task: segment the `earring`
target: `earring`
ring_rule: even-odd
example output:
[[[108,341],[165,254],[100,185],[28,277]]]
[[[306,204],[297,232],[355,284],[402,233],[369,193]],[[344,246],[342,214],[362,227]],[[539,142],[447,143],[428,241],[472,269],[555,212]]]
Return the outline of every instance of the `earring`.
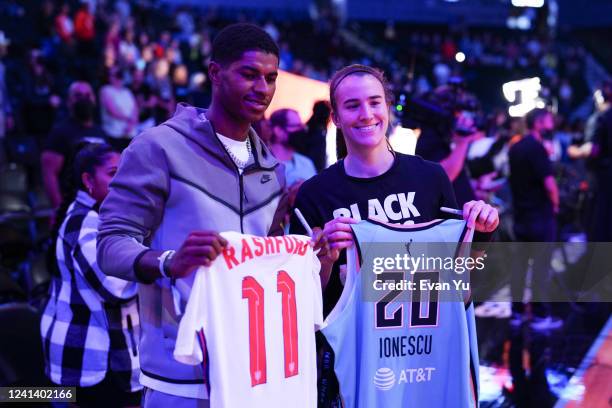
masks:
[[[90,196],[92,196],[93,192],[93,188],[90,186],[89,185],[87,189]]]

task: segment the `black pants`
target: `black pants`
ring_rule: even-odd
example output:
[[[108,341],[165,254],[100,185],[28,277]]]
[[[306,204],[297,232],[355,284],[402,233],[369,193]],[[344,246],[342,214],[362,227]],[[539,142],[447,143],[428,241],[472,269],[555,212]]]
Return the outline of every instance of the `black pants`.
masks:
[[[125,391],[119,388],[113,378],[107,375],[102,382],[90,387],[77,387],[76,394],[77,405],[82,408],[90,407],[94,408],[121,407],[140,406],[141,400],[141,391],[133,392]]]
[[[612,165],[608,168],[600,169],[596,172],[597,188],[597,193],[594,199],[594,207],[592,217],[592,232],[590,239],[597,242],[612,242]]]
[[[539,242],[550,243],[556,241],[556,222],[554,216],[545,214],[541,215],[536,214],[515,219],[514,231],[517,241],[525,244],[517,245],[512,261],[511,291],[513,302],[513,311],[523,313],[523,305],[522,301],[526,284],[526,278],[529,260],[532,259],[532,299],[534,300],[533,311],[535,315],[544,316],[550,314],[550,308],[548,304],[541,301],[547,298],[546,294],[550,287],[551,276],[550,271],[550,264],[552,253],[552,244],[547,245],[535,244]]]

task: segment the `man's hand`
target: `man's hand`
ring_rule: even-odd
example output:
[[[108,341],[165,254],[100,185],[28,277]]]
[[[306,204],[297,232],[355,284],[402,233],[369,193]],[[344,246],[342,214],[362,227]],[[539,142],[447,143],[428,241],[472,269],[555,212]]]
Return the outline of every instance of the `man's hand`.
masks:
[[[467,226],[470,228],[475,228],[476,231],[486,233],[494,231],[499,224],[499,215],[497,209],[481,200],[477,201],[473,200],[472,201],[465,203],[463,207],[463,217],[467,222]]]
[[[186,239],[180,248],[172,258],[168,270],[169,276],[173,278],[181,278],[186,276],[199,266],[209,266],[223,250],[227,242],[219,233],[210,231],[193,231]]]

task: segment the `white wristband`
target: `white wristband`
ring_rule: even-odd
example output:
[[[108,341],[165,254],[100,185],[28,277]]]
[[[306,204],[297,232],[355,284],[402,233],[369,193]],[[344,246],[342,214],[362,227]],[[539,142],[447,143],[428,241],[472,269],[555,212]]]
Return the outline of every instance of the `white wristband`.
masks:
[[[175,251],[173,250],[167,250],[162,253],[158,258],[159,264],[159,270],[162,276],[166,278],[169,278],[164,268],[164,264],[167,258],[171,255],[175,253]]]

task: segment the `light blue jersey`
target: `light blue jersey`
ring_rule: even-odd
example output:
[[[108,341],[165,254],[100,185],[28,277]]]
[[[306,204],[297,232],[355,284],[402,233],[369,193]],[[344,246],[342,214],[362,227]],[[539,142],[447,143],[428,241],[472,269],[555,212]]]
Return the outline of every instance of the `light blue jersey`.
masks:
[[[478,359],[473,305],[464,303],[465,292],[460,291],[443,297],[436,289],[381,292],[378,302],[370,289],[370,279],[362,279],[373,273],[375,262],[366,264],[380,253],[381,245],[397,254],[410,253],[411,257],[422,257],[421,249],[427,247],[426,243],[445,243],[453,249],[454,256],[466,248],[458,243],[471,241],[472,231],[467,229],[464,220],[437,220],[429,223],[404,226],[399,226],[370,221],[364,221],[352,226],[356,244],[347,254],[347,273],[345,286],[339,301],[324,323],[323,333],[335,353],[334,369],[340,385],[340,392],[345,407],[377,407],[392,408],[396,407],[457,408],[478,406]],[[413,282],[440,282],[443,271],[420,267],[412,273],[406,272],[404,276]],[[373,277],[386,277],[379,272],[374,272]]]

